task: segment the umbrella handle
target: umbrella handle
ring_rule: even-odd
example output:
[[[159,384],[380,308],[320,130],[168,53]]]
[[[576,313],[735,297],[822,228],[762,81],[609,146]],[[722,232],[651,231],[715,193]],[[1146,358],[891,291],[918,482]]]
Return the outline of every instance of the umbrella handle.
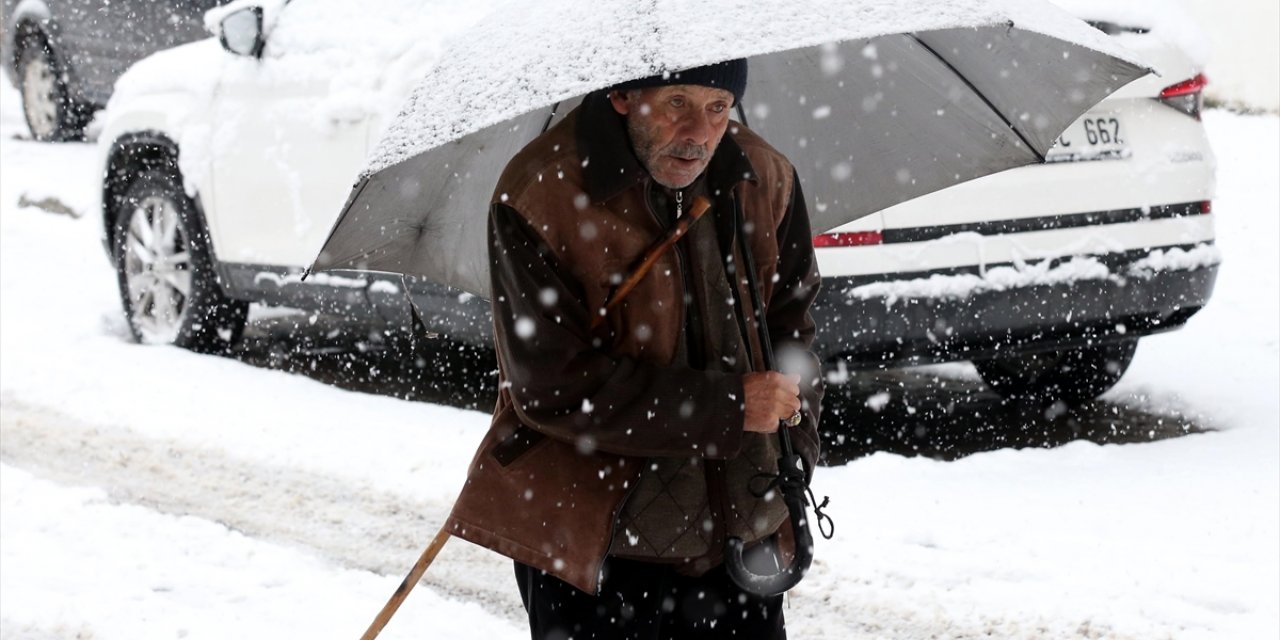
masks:
[[[788,510],[795,543],[795,556],[791,565],[772,575],[756,574],[746,567],[743,559],[744,543],[740,538],[726,537],[726,571],[733,582],[746,592],[761,596],[771,596],[785,592],[800,582],[809,568],[813,554],[813,541],[806,512],[807,479],[801,456],[794,451],[787,425],[781,423],[777,432],[781,455],[778,461],[778,474],[775,481]],[[739,244],[743,257],[749,293],[753,309],[757,310],[756,325],[765,368],[776,372],[777,366],[765,317],[750,242],[743,240]],[[733,201],[733,220],[735,235],[740,239],[745,238],[743,219],[738,203]],[[740,315],[746,315],[740,300],[737,310]]]
[[[813,540],[807,520],[805,494],[805,476],[800,455],[793,454],[778,459],[779,475],[777,485],[781,490],[783,500],[788,509],[795,542],[795,556],[791,565],[773,574],[757,574],[746,567],[743,555],[745,545],[742,539],[735,537],[726,538],[726,572],[734,583],[747,592],[759,596],[774,596],[785,592],[799,583],[807,572],[813,558]]]

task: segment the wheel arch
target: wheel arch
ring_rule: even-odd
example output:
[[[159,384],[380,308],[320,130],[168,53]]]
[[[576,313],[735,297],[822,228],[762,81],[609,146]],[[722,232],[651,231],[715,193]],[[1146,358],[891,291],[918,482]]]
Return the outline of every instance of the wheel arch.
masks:
[[[213,257],[197,200],[186,194],[173,160],[172,149],[156,139],[124,144],[112,158],[116,179],[110,187],[112,206],[104,207],[104,219],[113,231],[112,260],[116,272],[122,306],[133,338],[138,342],[170,344],[200,352],[223,352],[237,340],[245,325],[250,300],[229,297],[221,264]],[[140,215],[154,232],[137,235],[138,251],[156,258],[130,259],[135,254],[133,235],[125,229],[137,222]],[[185,283],[176,275],[186,273]],[[120,234],[130,234],[128,241]]]
[[[6,30],[13,35],[5,41],[4,66],[10,76],[11,83],[16,87],[19,82],[17,65],[22,51],[28,41],[34,39],[42,41],[51,47],[55,47],[59,32],[59,27],[47,5],[43,0],[23,0],[15,8],[6,25]]]
[[[179,165],[179,148],[177,143],[164,133],[149,130],[129,133],[121,136],[112,143],[103,163],[103,190],[101,196],[101,210],[102,238],[108,258],[114,259],[115,240],[113,236],[118,208],[136,176],[146,171],[159,170],[171,173],[182,185],[183,178]],[[216,266],[220,266],[199,192],[190,195],[202,240]]]

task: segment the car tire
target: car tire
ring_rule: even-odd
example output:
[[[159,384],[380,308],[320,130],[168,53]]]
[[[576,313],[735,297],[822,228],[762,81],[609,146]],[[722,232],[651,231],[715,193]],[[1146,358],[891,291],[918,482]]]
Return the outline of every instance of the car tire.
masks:
[[[46,40],[40,37],[32,37],[26,39],[18,54],[17,74],[25,118],[33,138],[42,141],[72,141],[84,139],[85,129],[92,117],[92,108],[76,101],[73,97],[67,82],[65,69]]]
[[[1131,362],[1137,346],[1137,338],[1116,343],[974,361],[977,371],[990,388],[1002,396],[1010,398],[1027,398],[1045,401],[1059,400],[1073,405],[1091,401],[1106,392],[1120,380]]]
[[[247,319],[248,302],[227,298],[221,287],[208,237],[194,203],[184,192],[179,178],[166,170],[148,170],[130,183],[114,212],[113,249],[122,304],[133,339],[144,344],[169,344],[201,352],[224,352],[239,339]]]

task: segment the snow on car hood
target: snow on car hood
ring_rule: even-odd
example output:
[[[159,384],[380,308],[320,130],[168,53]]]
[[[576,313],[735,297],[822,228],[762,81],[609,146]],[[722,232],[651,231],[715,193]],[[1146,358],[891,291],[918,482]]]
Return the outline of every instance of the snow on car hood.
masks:
[[[464,4],[450,0],[306,0],[281,7],[275,20],[267,22],[268,37],[261,68],[255,71],[268,83],[327,82],[327,97],[315,106],[316,118],[349,118],[364,115],[376,115],[388,122],[419,77],[433,64],[450,37],[481,19],[495,3],[489,0],[470,0]]]
[[[390,121],[416,82],[437,59],[451,37],[478,21],[497,3],[493,0],[470,0],[464,4],[445,0],[310,0],[288,3],[283,0],[239,0],[205,13],[206,27],[216,34],[220,20],[230,13],[247,6],[262,6],[267,41],[261,59],[238,56],[223,50],[216,37],[158,52],[136,63],[120,77],[108,107],[107,127],[116,115],[152,103],[160,96],[167,97],[161,108],[167,131],[179,144],[181,170],[188,179],[213,162],[218,148],[235,143],[238,133],[234,122],[213,123],[207,108],[216,100],[219,86],[234,84],[258,92],[261,99],[269,101],[275,93],[303,91],[318,98],[296,117],[308,118],[319,124],[367,119],[380,128]]]
[[[157,53],[135,64],[117,83],[115,102],[123,102],[142,95],[179,92],[211,97],[219,80],[243,80],[250,78],[263,87],[326,83],[328,90],[314,107],[318,117],[355,108],[367,114],[386,115],[395,111],[412,86],[438,56],[448,39],[485,15],[496,2],[488,0],[472,0],[462,4],[445,0],[365,0],[356,4],[347,0],[310,0],[288,3],[283,0],[239,0],[205,13],[205,26],[216,35],[219,21],[230,13],[247,6],[262,6],[267,43],[260,61],[222,51],[216,37]]]
[[[181,45],[158,52],[139,61],[124,72],[117,81],[107,108],[109,113],[135,100],[149,96],[168,94],[190,94],[206,98],[212,95],[212,91],[216,84],[224,53],[216,39],[207,39]]]
[[[1051,4],[1037,0],[940,0],[928,3],[899,0],[866,0],[838,2],[823,0],[646,0],[548,0],[537,3],[511,3],[476,25],[472,37],[462,37],[426,75],[367,162],[367,175],[467,134],[527,112],[616,82],[727,59],[894,33],[1012,23],[1023,29],[1063,39],[1140,64],[1139,60],[1103,34]]]

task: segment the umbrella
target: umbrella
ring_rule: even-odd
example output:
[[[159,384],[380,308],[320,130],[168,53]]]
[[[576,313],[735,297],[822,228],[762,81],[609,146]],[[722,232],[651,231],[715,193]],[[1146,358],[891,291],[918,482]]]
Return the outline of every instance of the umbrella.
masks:
[[[406,274],[488,297],[486,211],[498,175],[513,154],[575,106],[584,94],[627,80],[738,57],[750,59],[749,83],[737,116],[793,161],[804,187],[815,234],[912,198],[1002,170],[1042,161],[1055,138],[1090,107],[1148,70],[1098,30],[1041,0],[904,2],[900,0],[649,0],[555,0],[504,6],[454,41],[421,80],[369,159],[311,271],[350,269]]]

